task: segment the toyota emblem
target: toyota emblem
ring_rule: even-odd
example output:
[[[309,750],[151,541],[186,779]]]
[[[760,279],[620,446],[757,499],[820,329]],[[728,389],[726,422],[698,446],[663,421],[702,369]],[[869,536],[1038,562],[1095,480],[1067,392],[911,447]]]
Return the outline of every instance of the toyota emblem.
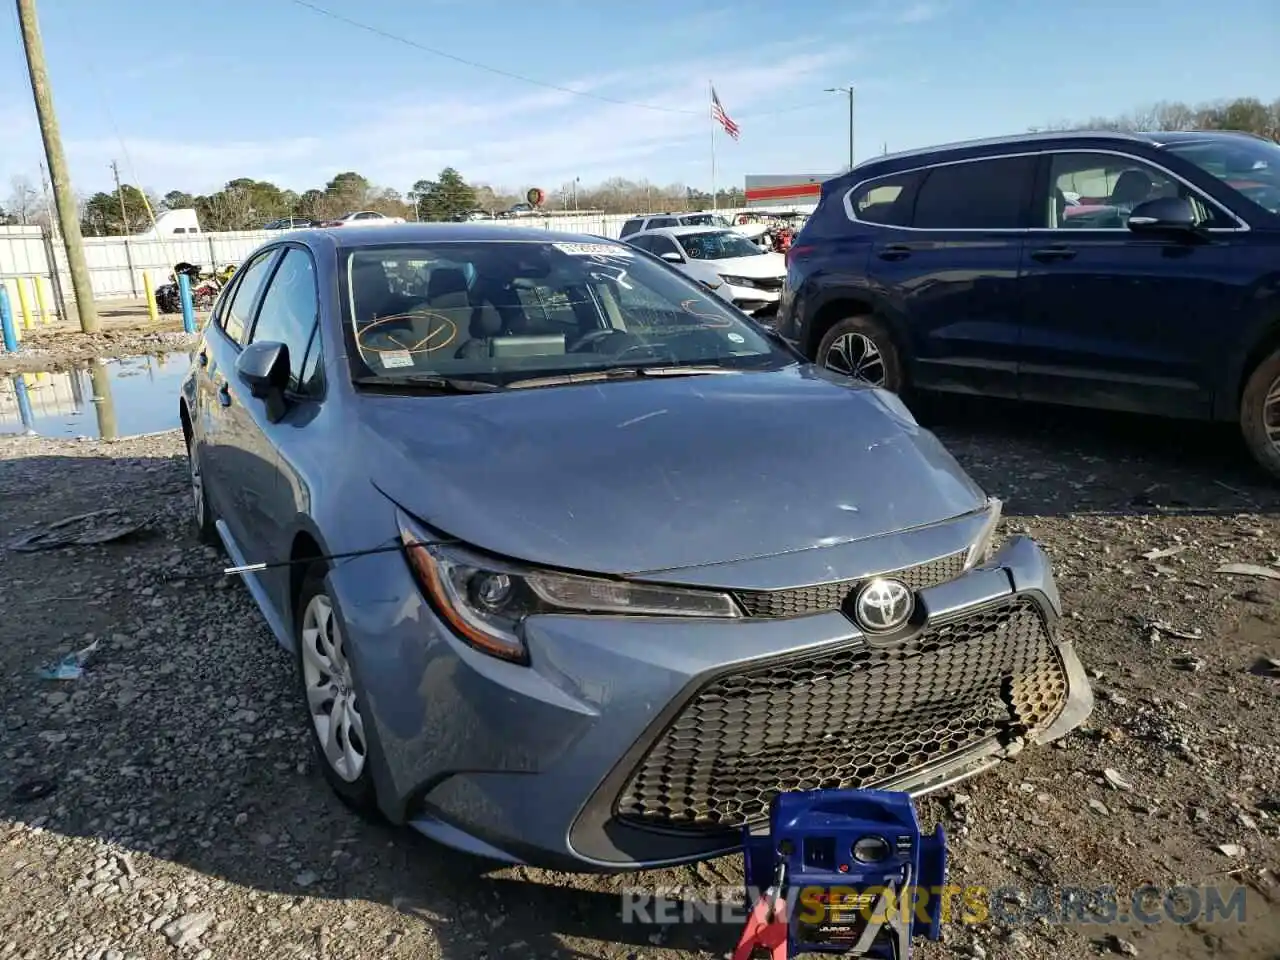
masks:
[[[883,633],[895,630],[908,621],[914,611],[915,601],[911,590],[899,580],[878,578],[867,583],[857,591],[854,601],[854,612],[857,623],[863,630],[873,633]]]

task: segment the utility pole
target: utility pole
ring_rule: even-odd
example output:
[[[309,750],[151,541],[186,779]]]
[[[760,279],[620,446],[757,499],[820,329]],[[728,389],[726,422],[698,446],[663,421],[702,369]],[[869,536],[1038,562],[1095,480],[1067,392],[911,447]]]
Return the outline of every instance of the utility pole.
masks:
[[[849,166],[851,170],[855,163],[854,119],[855,89],[852,84],[846,87],[826,88],[825,92],[844,93],[848,95],[849,119]]]
[[[70,270],[80,328],[85,333],[98,332],[99,324],[78,218],[78,212],[56,118],[34,0],[17,0],[17,8],[34,101],[45,150],[54,197]],[[61,306],[64,318],[68,315],[65,299]],[[56,263],[50,266],[56,272]]]
[[[109,166],[112,171],[119,201],[121,215],[122,235],[128,235],[129,231],[126,207],[118,169],[118,163],[113,160]]]

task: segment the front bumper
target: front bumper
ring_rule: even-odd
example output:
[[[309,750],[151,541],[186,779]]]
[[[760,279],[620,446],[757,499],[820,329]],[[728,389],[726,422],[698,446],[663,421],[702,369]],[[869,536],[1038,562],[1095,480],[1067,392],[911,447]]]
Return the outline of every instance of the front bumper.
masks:
[[[930,621],[921,634],[894,648],[875,648],[838,610],[783,618],[697,623],[659,619],[546,616],[526,624],[532,666],[501,663],[464,646],[435,618],[398,554],[366,558],[384,569],[354,577],[337,568],[329,581],[365,693],[366,721],[377,738],[372,756],[380,800],[387,815],[449,845],[492,858],[588,871],[618,871],[698,860],[737,849],[741,823],[762,820],[774,791],[831,786],[876,786],[922,794],[971,775],[1030,744],[1056,739],[1083,722],[1093,706],[1087,679],[1070,645],[1052,634],[1060,606],[1046,556],[1032,541],[1017,537],[985,567],[918,591]]]
[[[768,319],[776,316],[781,295],[781,280],[777,289],[773,290],[725,284],[720,288],[723,296],[744,312],[758,319]]]

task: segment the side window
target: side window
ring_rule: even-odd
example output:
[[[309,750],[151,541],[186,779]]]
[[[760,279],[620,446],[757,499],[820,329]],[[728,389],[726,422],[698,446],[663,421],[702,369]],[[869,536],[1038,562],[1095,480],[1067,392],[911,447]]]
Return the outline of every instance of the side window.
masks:
[[[670,217],[659,217],[650,219],[647,225],[647,229],[652,229],[669,227],[673,227],[677,225],[675,219]]]
[[[267,269],[278,250],[270,249],[260,254],[243,268],[243,275],[237,278],[237,288],[234,292],[221,320],[221,324],[229,337],[237,343],[242,343],[250,318],[250,314],[258,293],[266,279]]]
[[[620,232],[620,237],[625,237],[640,230],[642,222],[640,218],[635,218],[626,221],[623,225]]]
[[[283,343],[288,347],[291,367],[291,388],[296,389],[304,382],[304,367],[308,358],[308,349],[317,325],[318,311],[315,271],[310,255],[304,250],[294,247],[287,250],[272,278],[263,300],[250,342],[270,341]]]
[[[1035,156],[970,161],[943,165],[928,170],[917,194],[912,225],[918,229],[1016,229],[1024,226],[1025,213],[1036,162]]]
[[[684,258],[676,244],[672,239],[666,236],[659,235],[651,236],[650,243],[651,243],[650,250],[656,255],[661,256],[668,253],[674,253]]]
[[[1137,159],[1110,154],[1065,152],[1052,155],[1047,183],[1047,195],[1040,196],[1036,205],[1037,225],[1055,229],[1127,229],[1127,217],[1138,204],[1161,197],[1180,197],[1190,201],[1202,220],[1214,226],[1232,226],[1213,206],[1204,203],[1192,189],[1157,169]]]
[[[315,395],[322,393],[324,384],[321,340],[318,323],[313,328],[301,370],[299,392]]]
[[[907,172],[877,179],[856,189],[849,199],[855,217],[860,221],[888,226],[910,226],[912,217],[911,207],[916,184],[920,178],[919,172]]]

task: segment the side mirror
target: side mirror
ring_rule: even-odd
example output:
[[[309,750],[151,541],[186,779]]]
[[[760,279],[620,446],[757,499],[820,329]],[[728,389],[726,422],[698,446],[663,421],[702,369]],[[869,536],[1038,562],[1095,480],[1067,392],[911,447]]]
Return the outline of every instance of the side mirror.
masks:
[[[250,344],[241,353],[236,362],[236,374],[249,388],[253,397],[260,399],[269,399],[272,395],[281,396],[289,386],[290,364],[288,346],[279,342],[263,341]]]
[[[1137,232],[1176,232],[1189,233],[1197,230],[1200,224],[1195,211],[1189,200],[1179,197],[1163,197],[1144,202],[1135,207],[1128,217],[1127,225],[1130,230]]]
[[[660,255],[663,260],[673,263],[681,263],[685,261],[683,259],[678,253],[672,252],[665,252]]]

